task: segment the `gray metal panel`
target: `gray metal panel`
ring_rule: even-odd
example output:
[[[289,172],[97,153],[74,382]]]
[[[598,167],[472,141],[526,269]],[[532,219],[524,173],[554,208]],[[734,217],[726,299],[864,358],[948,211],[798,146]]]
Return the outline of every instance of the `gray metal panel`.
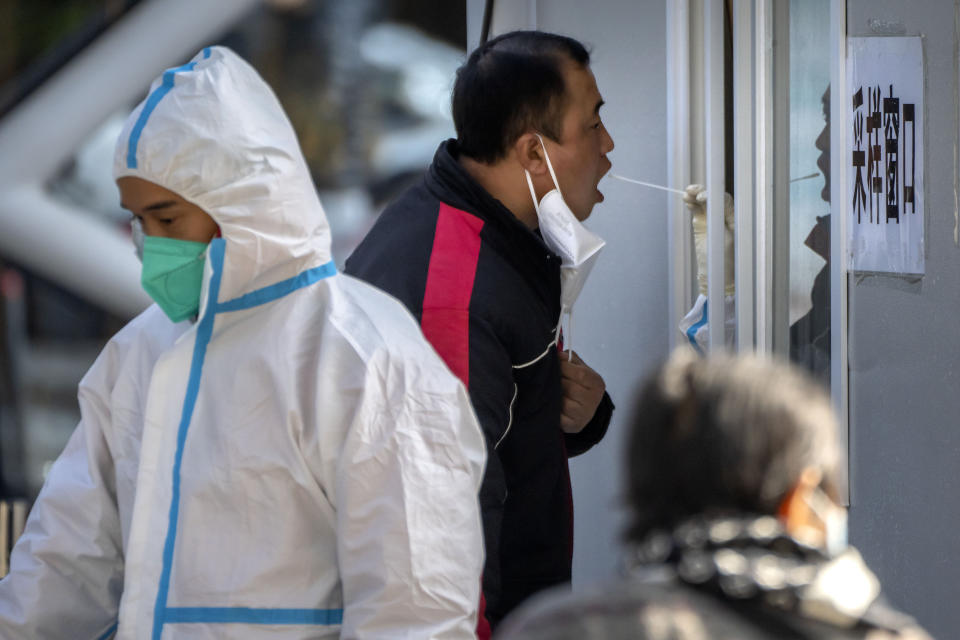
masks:
[[[938,0],[848,0],[848,36],[923,35],[925,61],[926,277],[914,282],[888,277],[872,277],[850,282],[849,325],[850,357],[851,539],[878,575],[891,601],[917,617],[936,638],[954,638],[960,625],[960,610],[954,602],[960,579],[960,446],[960,381],[957,374],[960,346],[957,334],[960,309],[960,251],[954,241],[956,206],[957,82],[955,18],[955,3]]]

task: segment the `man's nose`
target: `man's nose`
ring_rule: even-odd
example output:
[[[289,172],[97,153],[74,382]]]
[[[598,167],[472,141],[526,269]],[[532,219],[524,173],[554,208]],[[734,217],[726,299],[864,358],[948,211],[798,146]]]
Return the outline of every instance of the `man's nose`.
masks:
[[[615,145],[611,135],[604,125],[603,130],[604,135],[603,140],[602,150],[604,154],[608,153],[613,150]]]

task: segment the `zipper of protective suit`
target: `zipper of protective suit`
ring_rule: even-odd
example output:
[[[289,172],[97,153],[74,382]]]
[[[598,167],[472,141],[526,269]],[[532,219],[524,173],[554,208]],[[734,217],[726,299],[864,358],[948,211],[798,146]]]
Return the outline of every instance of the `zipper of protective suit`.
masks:
[[[336,274],[336,267],[332,261],[300,273],[294,277],[243,295],[223,303],[217,303],[224,262],[225,240],[216,237],[210,244],[208,255],[212,272],[209,280],[206,306],[199,318],[184,404],[177,435],[177,443],[172,474],[172,492],[167,534],[164,546],[162,568],[154,611],[153,640],[160,640],[165,623],[187,622],[236,623],[293,622],[307,624],[340,624],[343,610],[311,609],[264,609],[242,608],[167,607],[179,512],[180,490],[180,473],[187,434],[196,402],[207,346],[211,338],[216,314],[247,309],[273,301],[299,289]]]

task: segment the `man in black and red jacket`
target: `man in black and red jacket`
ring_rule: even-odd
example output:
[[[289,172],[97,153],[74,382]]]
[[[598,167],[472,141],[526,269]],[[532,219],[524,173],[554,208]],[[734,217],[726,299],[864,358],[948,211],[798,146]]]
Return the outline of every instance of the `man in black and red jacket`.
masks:
[[[549,153],[564,200],[577,218],[583,221],[603,198],[596,185],[611,165],[606,155],[614,145],[598,114],[602,102],[585,48],[572,38],[529,31],[504,34],[479,47],[458,71],[452,99],[457,138],[441,144],[424,180],[390,205],[346,263],[346,271],[398,297],[420,321],[424,334],[467,388],[487,439],[488,463],[480,496],[487,556],[483,579],[484,595],[478,632],[482,639],[511,610],[535,591],[570,580],[573,543],[573,509],[567,458],[587,451],[603,437],[614,409],[602,379],[575,354],[566,353],[558,336],[561,308],[560,259],[545,246],[539,234],[536,209],[523,172],[529,171],[538,200],[554,187],[543,150]]]

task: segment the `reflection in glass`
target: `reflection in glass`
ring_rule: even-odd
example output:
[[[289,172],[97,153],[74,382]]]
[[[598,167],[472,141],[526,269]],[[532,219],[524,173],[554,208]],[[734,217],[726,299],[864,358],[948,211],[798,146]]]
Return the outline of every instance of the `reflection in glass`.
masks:
[[[829,142],[830,138],[829,111],[830,103],[829,80],[829,0],[790,0],[790,204],[789,279],[790,355],[793,360],[813,373],[829,386],[830,368],[830,192]]]

